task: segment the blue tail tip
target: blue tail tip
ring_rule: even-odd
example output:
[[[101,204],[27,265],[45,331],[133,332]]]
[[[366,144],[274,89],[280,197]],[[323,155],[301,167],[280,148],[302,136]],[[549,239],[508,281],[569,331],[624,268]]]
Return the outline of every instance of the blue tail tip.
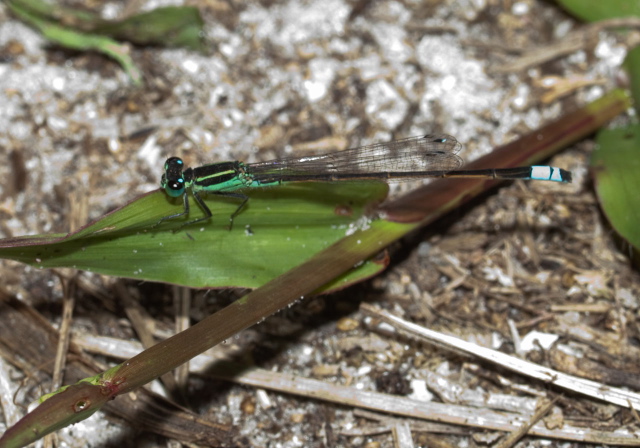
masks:
[[[572,177],[571,172],[563,169],[554,167],[546,166],[532,166],[531,170],[531,174],[530,178],[537,180],[546,180],[551,181],[568,183],[572,182]]]

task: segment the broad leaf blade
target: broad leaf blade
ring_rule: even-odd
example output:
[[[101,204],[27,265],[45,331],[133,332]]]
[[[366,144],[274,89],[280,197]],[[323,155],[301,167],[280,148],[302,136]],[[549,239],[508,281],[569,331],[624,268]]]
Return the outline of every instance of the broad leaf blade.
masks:
[[[635,125],[624,129],[604,130],[599,133],[597,139],[598,147],[592,156],[591,164],[593,168],[596,190],[602,208],[610,223],[621,236],[638,250],[640,246],[640,126]]]
[[[368,182],[350,184],[304,183],[249,192],[250,200],[234,221],[233,230],[229,230],[229,217],[238,207],[238,199],[209,195],[204,198],[214,215],[211,220],[186,227],[174,233],[185,222],[204,215],[194,202],[189,217],[168,220],[155,227],[160,218],[180,212],[182,208],[181,198],[170,202],[162,190],[147,194],[69,236],[53,235],[0,240],[0,257],[12,259],[40,268],[69,267],[109,275],[176,284],[199,288],[232,287],[255,288],[297,265],[344,236],[357,219],[363,216],[367,207],[384,200],[388,186],[382,183]],[[344,277],[332,286],[339,287],[375,274],[385,266],[369,262],[355,277]]]

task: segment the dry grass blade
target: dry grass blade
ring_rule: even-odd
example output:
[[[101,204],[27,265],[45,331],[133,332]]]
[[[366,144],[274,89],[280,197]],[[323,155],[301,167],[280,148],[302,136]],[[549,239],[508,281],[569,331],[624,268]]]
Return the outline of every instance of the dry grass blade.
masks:
[[[598,399],[627,408],[632,407],[636,409],[640,408],[640,394],[613,387],[607,385],[565,374],[561,372],[490,349],[485,348],[458,338],[442,334],[401,319],[387,312],[377,309],[366,304],[362,304],[361,309],[367,314],[383,320],[403,332],[411,336],[438,346],[471,356],[478,357],[486,361],[491,362],[518,373],[571,391]]]
[[[458,405],[422,401],[383,393],[361,390],[354,387],[334,384],[318,380],[220,361],[206,355],[199,355],[191,361],[192,373],[214,377],[257,388],[264,389],[337,403],[343,406],[350,406],[394,415],[484,429],[512,432],[518,431],[530,424],[536,412],[516,413]],[[526,434],[556,439],[611,444],[622,446],[640,446],[637,434],[624,430],[609,432],[595,430],[565,423],[560,429],[549,429],[542,423],[535,423]],[[140,347],[127,341],[119,341],[118,345],[122,352],[131,353]],[[89,351],[98,341],[94,338],[85,346],[81,340],[73,340]],[[394,421],[391,425],[377,431],[387,431],[396,426]],[[445,427],[441,429],[431,427],[437,432],[452,432]]]
[[[640,29],[640,19],[636,17],[625,17],[605,20],[587,25],[571,33],[567,36],[552,44],[529,50],[521,57],[511,62],[495,68],[493,72],[500,73],[512,73],[525,70],[531,67],[538,66],[552,60],[592,46],[597,42],[597,35],[604,30],[610,29],[623,28]],[[630,41],[630,47],[637,45],[637,35],[632,43]]]

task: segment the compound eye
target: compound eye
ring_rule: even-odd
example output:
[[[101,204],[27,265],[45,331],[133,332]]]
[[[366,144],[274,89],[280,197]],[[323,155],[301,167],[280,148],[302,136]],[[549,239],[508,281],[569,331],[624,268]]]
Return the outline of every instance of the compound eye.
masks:
[[[171,157],[166,160],[165,165],[164,167],[165,171],[171,169],[179,169],[181,170],[184,164],[184,162],[178,157]]]
[[[178,179],[169,181],[166,183],[165,190],[169,196],[174,197],[179,197],[185,192],[184,181],[183,177]]]

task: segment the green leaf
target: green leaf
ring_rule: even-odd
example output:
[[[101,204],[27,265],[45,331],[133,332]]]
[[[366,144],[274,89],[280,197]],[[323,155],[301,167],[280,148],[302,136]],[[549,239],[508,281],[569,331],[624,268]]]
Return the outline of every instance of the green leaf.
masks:
[[[8,4],[14,14],[24,21],[40,31],[46,39],[56,44],[66,48],[83,51],[93,50],[101,52],[117,61],[127,73],[136,86],[141,84],[142,77],[140,72],[129,55],[129,51],[128,47],[108,37],[99,35],[79,32],[69,28],[61,26],[55,22],[41,17],[30,10],[21,6],[18,1],[8,2]]]
[[[557,0],[562,7],[575,16],[585,21],[590,22],[613,18],[640,16],[640,2],[636,1],[622,0]]]
[[[638,250],[640,246],[640,125],[635,125],[625,129],[606,130],[600,131],[597,137],[598,146],[591,159],[596,189],[601,206],[610,223],[621,236]]]
[[[107,35],[117,39],[126,40],[139,45],[161,45],[167,47],[183,47],[202,52],[204,48],[202,37],[204,23],[197,8],[193,7],[164,7],[129,17],[117,22],[106,22],[96,27],[93,31],[99,34]]]
[[[624,66],[629,73],[629,85],[634,101],[634,105],[637,114],[639,112],[638,107],[640,107],[640,47],[635,47],[629,51],[625,59]]]
[[[372,182],[353,183],[301,183],[246,192],[250,199],[229,230],[229,216],[238,208],[238,200],[210,194],[204,198],[214,215],[212,219],[179,229],[184,222],[204,216],[193,200],[190,216],[166,221],[156,227],[159,219],[182,211],[182,198],[170,200],[163,191],[158,190],[143,196],[69,236],[57,235],[31,236],[0,241],[0,257],[12,259],[40,268],[69,267],[108,275],[171,283],[198,288],[239,287],[255,288],[297,265],[341,238],[353,228],[354,222],[363,216],[367,206],[382,201],[388,189],[387,184]],[[379,272],[384,265],[368,262],[355,273],[344,275],[330,287],[343,287]]]
[[[106,21],[94,14],[48,4],[38,0],[11,0],[6,3],[16,16],[40,31],[48,40],[63,47],[82,51],[93,50],[101,52],[117,61],[127,73],[135,84],[140,85],[142,76],[129,55],[129,47],[113,39],[125,40],[141,45],[161,45],[167,47],[185,47],[193,50],[204,51],[204,44],[202,39],[204,23],[197,8],[193,7],[164,7],[125,18],[120,21]]]

